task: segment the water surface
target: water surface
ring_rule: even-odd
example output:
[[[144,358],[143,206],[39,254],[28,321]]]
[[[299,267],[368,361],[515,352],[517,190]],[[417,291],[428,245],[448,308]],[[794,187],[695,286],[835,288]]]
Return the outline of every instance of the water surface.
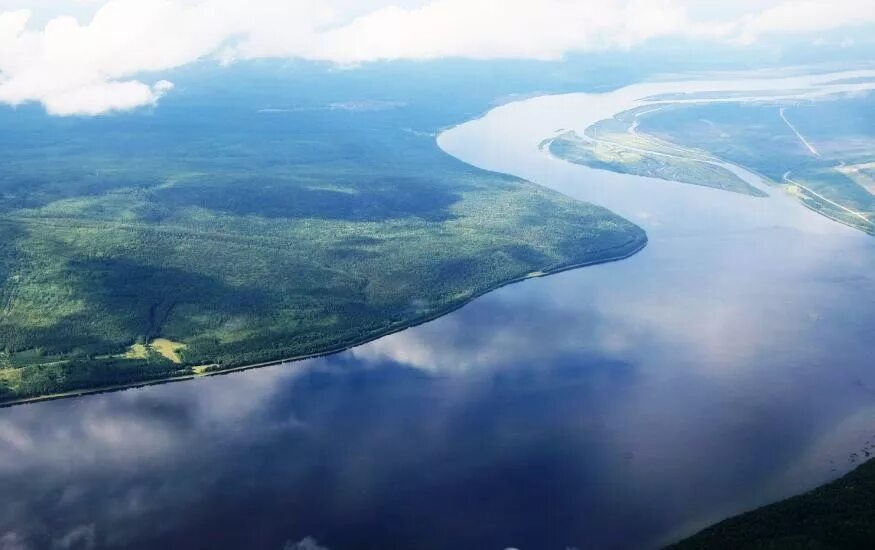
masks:
[[[693,186],[596,171],[562,162],[538,150],[537,143],[560,129],[580,126],[645,96],[677,90],[663,82],[596,96],[576,95],[534,99],[504,107],[441,136],[441,147],[472,164],[517,175],[611,208],[647,228],[651,245],[628,260],[573,271],[500,289],[441,319],[330,357],[211,378],[0,410],[0,548],[122,546],[137,548],[283,548],[309,536],[328,548],[647,548],[691,532],[713,520],[805,489],[844,473],[875,439],[875,376],[871,346],[875,330],[875,239],[816,215],[772,190],[765,200]],[[764,82],[750,82],[751,90],[766,90]],[[796,90],[806,82],[781,83]]]

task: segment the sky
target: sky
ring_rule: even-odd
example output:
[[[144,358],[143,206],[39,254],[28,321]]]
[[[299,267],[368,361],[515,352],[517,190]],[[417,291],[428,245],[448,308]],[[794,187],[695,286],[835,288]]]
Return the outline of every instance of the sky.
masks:
[[[140,75],[175,68],[206,59],[225,64],[257,58],[292,58],[325,61],[349,68],[379,60],[407,59],[426,60],[445,58],[555,60],[574,53],[641,48],[654,39],[669,38],[697,42],[722,42],[743,49],[764,40],[786,37],[820,40],[821,33],[875,27],[875,3],[869,0],[637,0],[0,0],[0,103],[15,105],[37,101],[54,115],[93,115],[155,104],[174,89],[172,81],[143,79]]]

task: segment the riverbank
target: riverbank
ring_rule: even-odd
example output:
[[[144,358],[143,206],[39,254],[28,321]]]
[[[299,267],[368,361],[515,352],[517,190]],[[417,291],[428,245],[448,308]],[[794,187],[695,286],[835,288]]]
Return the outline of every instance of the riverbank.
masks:
[[[585,267],[620,261],[629,258],[644,249],[648,242],[647,236],[642,232],[643,238],[630,241],[623,247],[628,249],[616,255],[601,259],[581,262],[544,271],[533,272],[501,283],[478,292],[461,302],[418,319],[396,326],[359,340],[322,351],[310,354],[282,358],[263,362],[225,368],[215,364],[192,368],[205,369],[200,372],[187,372],[183,374],[155,379],[91,388],[87,388],[28,398],[0,402],[0,409],[16,406],[85,396],[185,381],[302,361],[337,354],[382,338],[432,321],[460,309],[478,298],[501,288],[526,281]]]
[[[875,542],[875,461],[869,460],[841,478],[803,494],[740,515],[720,522],[683,541],[668,547],[675,550],[717,548],[871,548]]]

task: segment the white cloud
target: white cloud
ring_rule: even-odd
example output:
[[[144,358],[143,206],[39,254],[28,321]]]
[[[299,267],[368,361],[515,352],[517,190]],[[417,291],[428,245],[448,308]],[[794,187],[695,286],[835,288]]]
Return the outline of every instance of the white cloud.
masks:
[[[197,7],[190,7],[167,0],[151,0],[147,3],[134,0],[113,0],[102,7],[88,25],[82,25],[73,17],[63,16],[52,19],[41,31],[26,29],[28,13],[19,11],[0,14],[0,101],[13,104],[29,101],[41,101],[50,112],[61,114],[89,114],[153,104],[168,90],[167,82],[150,86],[138,81],[124,79],[139,72],[166,69],[186,64],[215,50],[227,36],[227,29],[203,21],[208,15]]]
[[[875,23],[875,4],[870,0],[836,0],[832,1],[816,0],[787,0],[746,19],[739,34],[739,41],[743,43],[751,43],[766,35],[785,33],[801,33],[831,30],[844,27],[871,24]]]
[[[308,536],[297,542],[288,541],[284,546],[284,550],[329,550],[327,547],[320,545],[316,539]]]
[[[21,535],[15,531],[10,531],[0,535],[0,550],[27,550],[31,547],[27,540]]]
[[[94,115],[110,111],[116,111],[125,110],[146,105],[154,105],[158,99],[173,87],[172,83],[165,81],[160,81],[151,87],[138,81],[127,81],[125,82],[100,82],[78,86],[71,89],[61,91],[57,93],[44,95],[41,100],[49,113],[59,115],[71,115],[75,114]]]
[[[307,57],[342,62],[361,62],[373,60],[406,58],[429,59],[452,56],[486,59],[508,58],[555,59],[570,51],[616,46],[629,46],[657,36],[681,31],[687,22],[684,8],[672,0],[647,0],[587,2],[563,0],[436,0],[416,9],[385,8],[356,19],[349,24],[320,34],[317,41],[303,52]]]
[[[557,59],[570,52],[609,48],[629,48],[660,36],[726,38],[749,43],[767,34],[807,32],[875,22],[875,10],[860,0],[817,0],[759,1],[739,0],[734,10],[708,8],[714,4],[703,0],[300,0],[0,0],[0,41],[0,102],[11,104],[39,101],[53,114],[91,114],[155,104],[170,88],[169,82],[149,84],[137,79],[141,73],[171,69],[209,56],[227,62],[239,59],[266,57],[296,57],[352,64],[384,59],[429,59],[453,56],[483,59],[506,58]],[[37,10],[38,21],[30,10],[7,9],[25,3]]]

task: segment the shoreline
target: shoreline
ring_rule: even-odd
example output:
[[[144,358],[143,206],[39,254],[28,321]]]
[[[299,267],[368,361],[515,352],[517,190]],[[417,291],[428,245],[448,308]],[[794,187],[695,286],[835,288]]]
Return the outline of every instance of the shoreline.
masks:
[[[193,380],[297,362],[338,354],[380,339],[435,320],[460,309],[486,294],[511,285],[585,267],[610,263],[625,260],[644,250],[649,242],[648,235],[642,230],[644,237],[637,242],[628,242],[633,248],[618,255],[602,259],[580,262],[545,271],[537,271],[505,281],[473,294],[461,302],[362,339],[351,343],[343,344],[318,352],[200,373],[193,373],[114,385],[80,389],[45,395],[0,402],[0,409],[24,405],[114,392]]]
[[[147,380],[63,392],[0,402],[0,409],[14,406],[125,390],[180,381],[184,381],[307,360],[337,354],[428,322],[453,312],[480,297],[497,289],[529,279],[551,275],[574,269],[627,259],[645,248],[649,242],[646,232],[643,239],[631,252],[604,259],[577,263],[547,271],[530,273],[495,285],[474,294],[462,301],[422,317],[391,327],[358,340],[333,346],[323,351],[198,373],[195,372]],[[464,125],[484,118],[494,111],[510,104],[542,97],[587,94],[593,92],[562,92],[557,94],[535,95],[523,99],[518,98],[491,106],[474,118],[440,128],[436,132],[435,142],[438,148],[446,154],[468,165],[472,164],[458,157],[444,147],[441,139],[446,133]],[[780,185],[768,185],[773,181],[752,170],[716,157],[716,165],[725,165],[761,178],[763,187],[773,192],[774,188],[782,191]],[[807,209],[852,229],[866,233],[861,229],[813,208],[804,201],[797,201]],[[628,219],[607,206],[600,206],[619,216]],[[554,137],[541,140],[539,147],[543,152],[543,145]],[[534,182],[530,183],[556,191],[548,186]],[[680,102],[670,100],[658,102],[668,104]],[[732,98],[729,102],[743,101],[743,98]],[[636,85],[620,86],[617,90]],[[553,157],[569,162],[546,151]],[[517,177],[505,172],[497,171],[502,174]],[[753,185],[756,189],[764,190],[758,186]],[[576,200],[582,200],[572,196]]]

